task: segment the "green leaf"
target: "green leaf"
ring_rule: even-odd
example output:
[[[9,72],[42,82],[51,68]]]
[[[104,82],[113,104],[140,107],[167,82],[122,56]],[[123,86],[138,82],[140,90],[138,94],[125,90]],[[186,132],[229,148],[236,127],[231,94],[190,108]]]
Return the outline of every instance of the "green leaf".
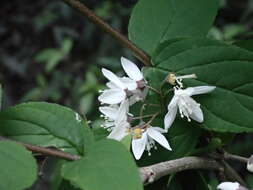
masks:
[[[2,141],[1,143],[0,141],[0,166],[1,170],[0,175],[0,189],[3,190],[22,190],[29,187],[33,184],[36,179],[37,175],[37,165],[35,160],[29,151],[26,150],[23,146],[13,142]]]
[[[0,112],[0,131],[3,135],[16,140],[41,146],[47,147],[52,146],[68,152],[75,153],[83,154],[85,148],[93,142],[93,135],[89,129],[87,125],[86,121],[82,120],[78,114],[70,109],[66,107],[55,104],[48,103],[44,102],[31,102],[29,103],[24,103],[10,108],[4,111]]]
[[[238,46],[242,48],[246,49],[250,51],[253,51],[253,39],[249,39],[245,40],[241,40],[234,43],[234,45]]]
[[[130,150],[131,142],[132,138],[130,134],[128,135],[126,135],[121,141],[122,144],[126,146],[125,147],[129,150]]]
[[[132,157],[125,147],[119,142],[112,140],[102,140],[95,143],[89,150],[86,156],[81,159],[77,161],[67,163],[63,166],[62,170],[62,174],[64,178],[70,180],[72,184],[85,190],[89,189],[96,190],[111,190],[115,189],[126,190],[139,190],[143,189],[142,186],[137,168],[134,161]]]
[[[161,42],[165,40],[174,38],[179,37],[194,37],[205,36],[210,28],[217,12],[218,6],[218,0],[179,0],[140,0],[135,7],[132,12],[129,24],[129,36],[130,40],[149,54],[152,54],[157,45]]]
[[[199,78],[184,80],[185,87],[190,87],[204,85],[212,85],[217,87],[212,93],[192,97],[197,101],[200,102],[204,115],[204,123],[201,124],[201,127],[210,130],[221,132],[232,132],[236,133],[245,132],[253,132],[253,80],[252,76],[253,70],[253,53],[243,49],[234,46],[222,45],[221,44],[215,45],[212,40],[209,45],[207,44],[187,49],[180,49],[181,47],[179,44],[179,50],[171,52],[172,46],[175,50],[180,42],[170,44],[158,53],[158,57],[153,57],[153,61],[156,66],[152,71],[152,75],[159,75],[159,73],[164,73],[175,72],[179,75],[182,75],[195,73]]]

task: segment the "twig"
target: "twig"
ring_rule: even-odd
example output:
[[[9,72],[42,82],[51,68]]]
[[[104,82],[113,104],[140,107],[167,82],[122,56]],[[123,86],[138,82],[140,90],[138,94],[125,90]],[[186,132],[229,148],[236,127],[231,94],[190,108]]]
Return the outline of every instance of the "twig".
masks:
[[[139,170],[140,172],[141,179],[144,184],[148,184],[153,182],[164,176],[174,173],[186,170],[193,169],[202,169],[215,170],[219,171],[223,169],[221,165],[216,161],[214,159],[195,157],[186,157],[178,159],[164,162],[163,162],[149,166],[140,168]]]
[[[248,158],[243,157],[241,156],[235,155],[225,152],[224,152],[223,156],[225,160],[232,160],[241,162],[246,163],[248,162]]]
[[[36,146],[29,144],[19,142],[11,140],[7,138],[0,136],[0,141],[10,141],[15,142],[24,146],[29,150],[33,152],[41,153],[45,155],[48,155],[57,157],[72,161],[80,159],[80,157],[76,155],[69,154],[62,151],[50,149],[51,148],[46,148],[38,146]]]
[[[116,30],[114,29],[108,24],[99,17],[92,11],[82,3],[78,0],[62,0],[64,1],[69,5],[84,15],[92,22],[108,33],[117,40],[124,46],[131,50],[138,59],[140,60],[147,66],[151,65],[149,56],[147,55],[140,49],[125,37],[120,33]]]

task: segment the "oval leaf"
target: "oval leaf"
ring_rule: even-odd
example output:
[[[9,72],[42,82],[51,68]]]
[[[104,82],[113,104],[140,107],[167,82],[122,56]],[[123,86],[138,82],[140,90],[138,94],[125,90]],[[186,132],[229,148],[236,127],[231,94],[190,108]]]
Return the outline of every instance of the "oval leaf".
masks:
[[[130,40],[149,54],[152,54],[157,45],[161,42],[165,40],[174,38],[179,37],[194,37],[205,36],[210,28],[217,12],[218,6],[218,0],[179,0],[140,0],[135,7],[132,12],[129,24],[129,36]]]
[[[48,103],[44,102],[33,102],[29,103],[24,103],[10,108],[4,111],[0,112],[0,131],[3,135],[16,140],[41,146],[48,147],[50,146],[58,148],[71,153],[77,153],[82,154],[85,147],[92,143],[92,134],[89,129],[85,121],[84,122],[77,113],[66,107],[55,104]]]
[[[1,170],[0,175],[0,189],[3,190],[22,190],[29,187],[33,184],[36,179],[37,175],[37,165],[35,160],[29,151],[26,150],[23,146],[13,142],[6,141],[2,141],[1,143],[0,141],[0,166]]]
[[[88,151],[86,156],[81,159],[77,161],[67,163],[63,166],[62,170],[62,174],[64,178],[71,181],[73,185],[85,190],[87,189],[98,190],[110,190],[114,189],[127,190],[143,190],[142,186],[137,168],[133,159],[130,154],[124,146],[119,142],[112,140],[101,140],[94,144]]]

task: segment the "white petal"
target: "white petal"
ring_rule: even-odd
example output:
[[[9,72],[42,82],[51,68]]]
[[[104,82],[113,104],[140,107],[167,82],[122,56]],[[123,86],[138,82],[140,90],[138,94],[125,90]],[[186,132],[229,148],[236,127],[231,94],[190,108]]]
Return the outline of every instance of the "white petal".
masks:
[[[217,186],[217,189],[222,190],[238,190],[240,185],[238,182],[223,182]]]
[[[136,81],[133,80],[127,77],[123,77],[119,79],[124,83],[124,84],[127,88],[127,89],[131,91],[137,89],[137,85]]]
[[[177,106],[178,102],[178,96],[174,95],[169,104],[167,108],[168,108],[168,110],[172,108]]]
[[[116,88],[120,88],[112,82],[107,82],[106,85],[107,87],[112,89]]]
[[[129,101],[127,100],[123,100],[125,101],[121,102],[119,109],[117,112],[117,117],[115,123],[115,125],[119,125],[119,123],[121,123],[123,121],[127,121],[127,114],[129,110]]]
[[[212,91],[217,87],[214,86],[199,86],[195,87],[192,87],[185,89],[185,92],[190,96],[195,95],[208,93]]]
[[[126,135],[128,135],[127,129],[129,126],[129,125],[126,121],[125,123],[121,123],[123,124],[119,126],[113,128],[111,132],[108,136],[107,138],[112,139],[118,140],[119,141],[123,139]]]
[[[165,130],[168,130],[172,125],[172,124],[174,121],[175,120],[178,108],[177,104],[176,106],[171,107],[170,106],[168,111],[166,115],[165,114],[164,122]]]
[[[139,160],[141,157],[145,149],[147,141],[147,132],[146,132],[144,133],[143,133],[141,138],[139,139],[133,139],[132,142],[132,151],[136,160]]]
[[[120,88],[122,89],[126,89],[126,87],[115,74],[108,70],[104,68],[102,68],[102,72],[105,77],[116,85]]]
[[[156,141],[165,148],[169,150],[172,150],[167,140],[160,132],[156,130],[152,127],[151,127],[147,129],[148,136],[155,140]]]
[[[99,101],[103,103],[110,104],[117,104],[124,100],[126,98],[126,94],[124,90],[120,89],[108,89],[110,90],[105,90],[98,98]]]
[[[192,113],[191,115],[190,113],[190,117],[194,120],[200,123],[204,122],[203,121],[203,113],[200,107],[198,106],[199,107],[195,107]]]
[[[113,120],[115,120],[117,118],[118,114],[117,115],[118,109],[107,106],[102,106],[104,107],[99,107],[99,111],[109,118]]]
[[[139,69],[134,63],[127,59],[123,57],[121,57],[121,63],[123,68],[127,74],[130,78],[136,81],[139,81],[143,79],[143,76],[140,70]]]

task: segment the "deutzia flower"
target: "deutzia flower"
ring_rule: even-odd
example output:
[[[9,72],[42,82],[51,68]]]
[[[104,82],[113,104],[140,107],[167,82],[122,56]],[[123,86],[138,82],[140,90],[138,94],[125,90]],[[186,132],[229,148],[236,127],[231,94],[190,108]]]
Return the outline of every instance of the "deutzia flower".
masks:
[[[150,154],[150,149],[154,147],[156,148],[155,145],[155,141],[168,150],[172,150],[167,140],[167,139],[161,134],[166,132],[165,130],[158,127],[147,126],[146,128],[136,127],[138,128],[133,128],[131,129],[132,139],[132,151],[134,155],[134,157],[138,160],[140,159],[145,149],[149,152],[149,156]]]
[[[121,60],[122,66],[125,71],[129,77],[123,77],[121,78],[116,76],[115,74],[108,70],[103,68],[102,71],[103,75],[110,81],[106,84],[109,89],[104,90],[103,92],[98,98],[101,103],[110,104],[117,104],[121,102],[127,98],[129,98],[130,102],[129,100],[130,105],[134,104],[136,102],[144,99],[147,91],[145,90],[145,86],[146,82],[143,77],[143,75],[137,66],[132,62],[122,57]]]
[[[188,121],[192,121],[190,120],[192,119],[198,122],[203,122],[203,113],[201,109],[200,108],[200,104],[195,101],[195,100],[191,98],[191,96],[201,94],[207,93],[212,91],[217,87],[213,86],[199,86],[197,87],[190,87],[185,89],[181,89],[177,87],[174,88],[174,95],[169,105],[168,106],[168,111],[166,115],[165,116],[164,121],[165,129],[168,130],[172,124],[175,119],[177,112],[178,108],[180,114],[182,118],[187,116]]]
[[[128,100],[124,100],[120,105],[119,107],[117,106],[107,106],[99,107],[100,112],[104,114],[105,122],[102,126],[103,127],[110,131],[111,131],[108,137],[109,138],[114,139],[119,141],[123,138],[128,134],[128,130],[130,126],[129,122],[127,120],[128,118],[129,104]]]
[[[217,186],[217,189],[220,190],[246,190],[248,189],[242,186],[237,182],[223,182]]]
[[[103,91],[103,92],[98,98],[98,99],[101,103],[112,104],[117,104],[121,102],[125,99],[126,99],[127,93],[127,87],[115,74],[108,70],[103,68],[102,71],[103,75],[113,84],[110,84],[115,86],[115,88],[111,88]]]

